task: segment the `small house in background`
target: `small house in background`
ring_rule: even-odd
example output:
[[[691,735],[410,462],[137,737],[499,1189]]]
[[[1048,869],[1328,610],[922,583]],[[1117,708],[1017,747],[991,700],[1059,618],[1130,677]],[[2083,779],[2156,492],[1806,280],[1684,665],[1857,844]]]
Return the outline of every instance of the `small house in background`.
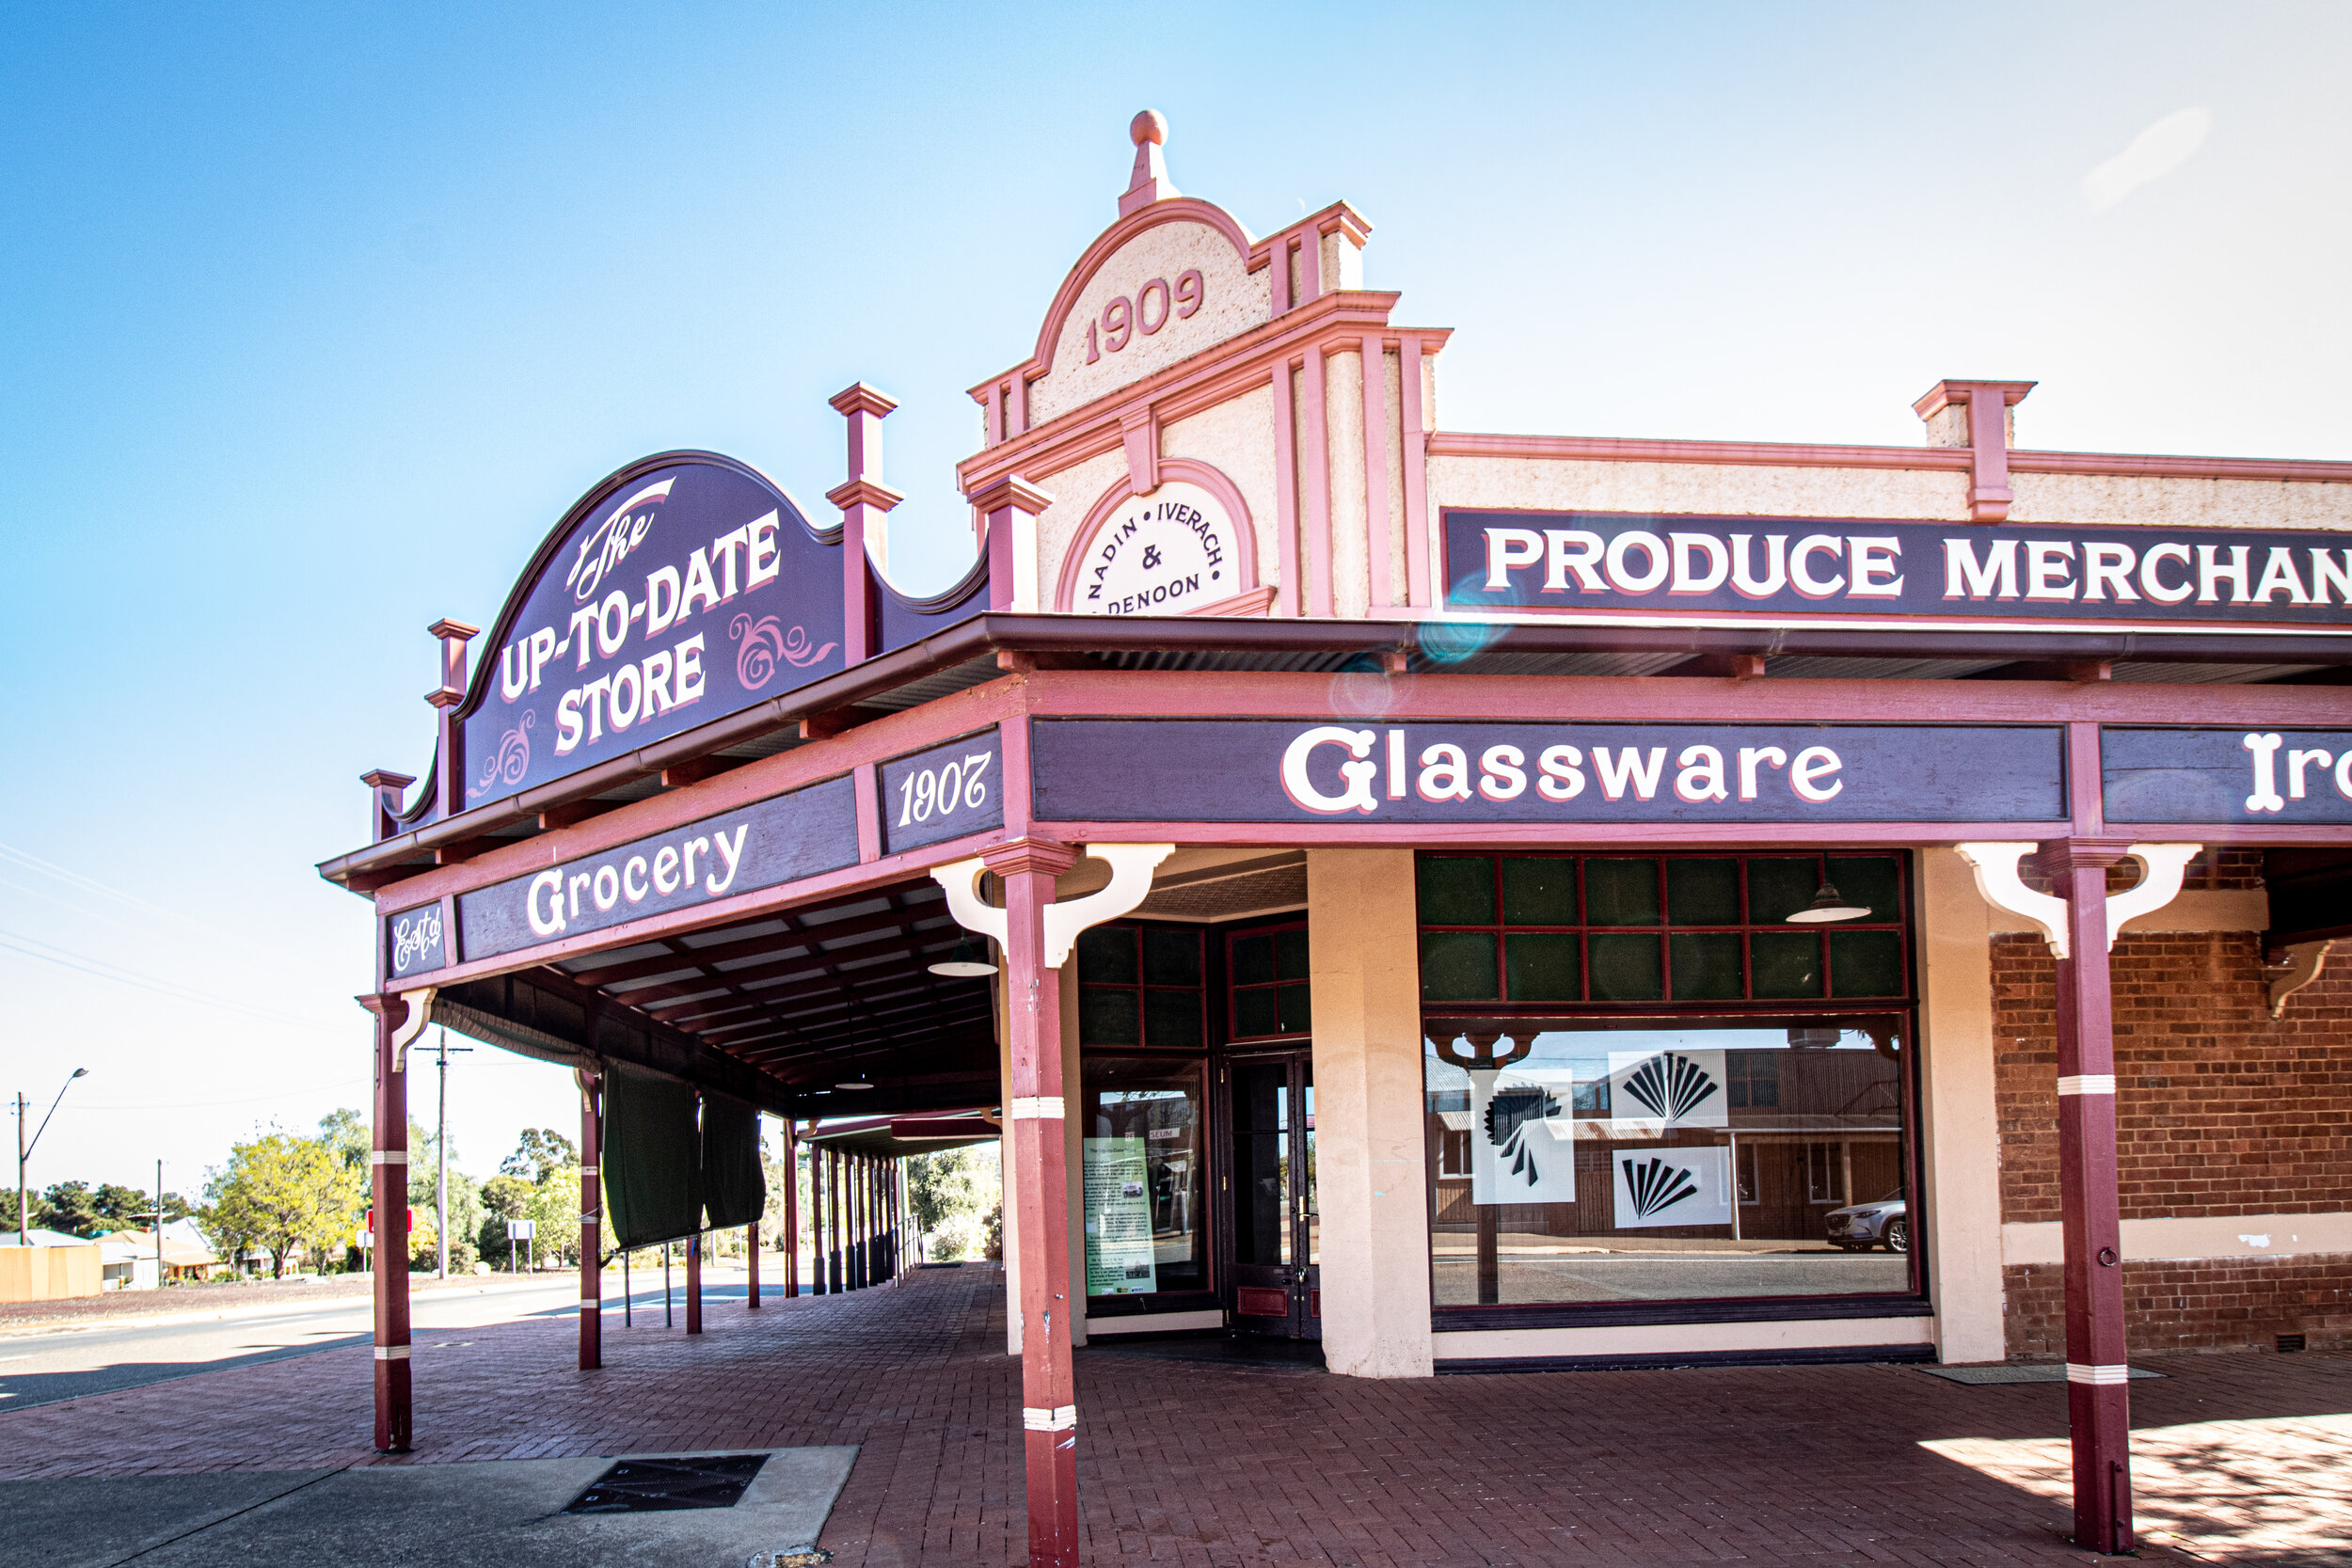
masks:
[[[119,1230],[102,1234],[97,1241],[103,1259],[103,1290],[152,1290],[158,1286],[159,1262],[154,1230]],[[212,1250],[192,1220],[183,1219],[165,1224],[160,1265],[163,1281],[175,1282],[210,1279],[224,1267],[224,1260]]]
[[[0,1236],[0,1305],[97,1295],[102,1290],[101,1249],[97,1243],[56,1231],[34,1229],[21,1234],[11,1231]]]

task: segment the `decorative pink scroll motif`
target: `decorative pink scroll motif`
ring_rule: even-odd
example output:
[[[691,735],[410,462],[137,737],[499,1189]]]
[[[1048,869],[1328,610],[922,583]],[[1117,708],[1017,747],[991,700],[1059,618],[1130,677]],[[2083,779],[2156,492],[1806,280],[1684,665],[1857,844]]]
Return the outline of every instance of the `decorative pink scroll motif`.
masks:
[[[747,690],[757,690],[771,678],[780,660],[796,668],[808,666],[829,655],[837,644],[831,642],[813,647],[803,626],[797,625],[787,633],[776,617],[767,615],[755,621],[746,613],[738,613],[729,624],[730,636],[739,642],[737,670],[739,684]]]
[[[535,712],[527,709],[521,716],[516,728],[506,731],[501,737],[496,754],[486,762],[478,783],[467,790],[468,800],[478,799],[501,784],[510,786],[519,784],[528,769],[532,751],[527,731],[535,725]]]

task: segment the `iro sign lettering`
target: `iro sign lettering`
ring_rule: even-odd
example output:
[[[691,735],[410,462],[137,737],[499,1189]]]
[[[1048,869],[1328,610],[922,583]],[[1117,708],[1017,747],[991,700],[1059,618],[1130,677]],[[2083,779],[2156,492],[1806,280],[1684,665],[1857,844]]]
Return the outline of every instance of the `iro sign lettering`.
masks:
[[[2352,824],[2352,731],[2249,731],[2237,729],[2105,727],[2101,735],[2104,806],[2106,818],[2113,823],[2182,824],[2264,822],[2297,824]]]

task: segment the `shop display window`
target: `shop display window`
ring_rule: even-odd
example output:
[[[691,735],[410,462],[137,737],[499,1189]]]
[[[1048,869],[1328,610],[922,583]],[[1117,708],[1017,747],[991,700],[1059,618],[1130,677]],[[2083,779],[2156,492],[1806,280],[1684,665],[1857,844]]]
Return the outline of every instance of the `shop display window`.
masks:
[[[1081,1106],[1086,1289],[1090,1299],[1205,1290],[1209,1286],[1204,1060],[1089,1053],[1083,1057]]]
[[[1417,856],[1435,1307],[1535,1308],[1565,1323],[1597,1312],[1673,1314],[1695,1304],[1848,1296],[1914,1309],[1920,1291],[1911,1211],[1913,1057],[1906,857],[1895,853],[1477,854],[1440,852]],[[1796,919],[1824,903],[1861,912],[1828,921]]]

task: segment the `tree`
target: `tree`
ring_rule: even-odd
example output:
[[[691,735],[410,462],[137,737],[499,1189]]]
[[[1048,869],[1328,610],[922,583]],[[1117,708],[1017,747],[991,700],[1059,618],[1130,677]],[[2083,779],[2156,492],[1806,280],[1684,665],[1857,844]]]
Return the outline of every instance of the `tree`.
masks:
[[[570,1139],[552,1129],[527,1129],[522,1132],[517,1151],[501,1164],[501,1174],[522,1178],[534,1185],[544,1184],[553,1173],[565,1166],[577,1166],[579,1161],[577,1148]]]
[[[356,1220],[364,1201],[360,1188],[327,1140],[276,1132],[232,1146],[228,1168],[212,1171],[199,1221],[212,1245],[225,1252],[265,1250],[271,1255],[273,1278],[282,1276],[286,1258],[302,1248],[323,1251]]]
[[[319,1135],[335,1152],[345,1167],[364,1173],[370,1166],[373,1148],[373,1131],[367,1119],[359,1110],[342,1107],[321,1118]]]
[[[1001,1183],[995,1149],[984,1145],[910,1157],[907,1161],[910,1212],[919,1231],[930,1238],[927,1255],[941,1260],[966,1256],[987,1256],[992,1212],[1001,1216]]]
[[[78,1236],[90,1236],[105,1226],[97,1197],[86,1181],[66,1181],[52,1184],[39,1198],[40,1216],[35,1223],[51,1229]]]

